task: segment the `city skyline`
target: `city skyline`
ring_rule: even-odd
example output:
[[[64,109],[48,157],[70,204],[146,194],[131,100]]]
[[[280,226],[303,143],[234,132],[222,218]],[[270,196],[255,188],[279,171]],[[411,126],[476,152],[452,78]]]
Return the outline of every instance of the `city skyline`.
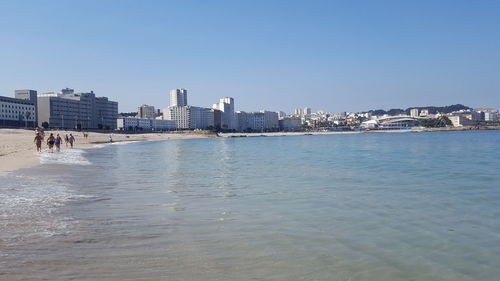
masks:
[[[346,111],[356,112],[377,109],[406,108],[412,106],[444,105],[460,103],[473,107],[500,107],[500,83],[497,78],[500,73],[500,38],[497,31],[500,24],[500,4],[488,1],[474,3],[467,1],[454,1],[406,3],[392,2],[382,5],[368,1],[355,4],[325,1],[307,2],[254,1],[250,3],[216,2],[146,2],[50,1],[42,3],[30,0],[26,3],[4,2],[0,4],[0,37],[5,44],[0,45],[0,94],[8,95],[17,89],[34,89],[45,92],[66,87],[95,92],[120,102],[120,112],[134,111],[140,104],[151,104],[161,108],[168,105],[169,89],[185,87],[192,93],[190,104],[208,106],[221,97],[228,96],[237,99],[237,110],[253,111],[265,109],[290,113],[297,107],[335,112]],[[19,13],[29,20],[18,21]]]

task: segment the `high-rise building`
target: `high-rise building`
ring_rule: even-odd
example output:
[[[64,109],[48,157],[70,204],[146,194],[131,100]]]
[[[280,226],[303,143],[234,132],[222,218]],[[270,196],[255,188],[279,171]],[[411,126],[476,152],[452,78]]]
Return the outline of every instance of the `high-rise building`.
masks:
[[[170,106],[186,106],[188,105],[187,98],[187,90],[182,88],[183,89],[174,89],[170,91]]]
[[[311,115],[311,108],[307,107],[305,107],[303,111],[303,115],[306,116]]]
[[[209,129],[214,128],[214,111],[208,108],[197,107],[193,106],[171,106],[164,109],[164,120],[174,120],[176,123],[176,128],[181,129]]]
[[[155,107],[144,104],[138,107],[138,112],[137,117],[141,119],[154,119],[156,118],[156,114]]]
[[[217,103],[213,105],[213,109],[216,109],[221,111],[221,129],[236,130],[237,128],[237,122],[234,110],[234,99],[230,97],[226,97],[221,99],[220,99],[219,103]]]

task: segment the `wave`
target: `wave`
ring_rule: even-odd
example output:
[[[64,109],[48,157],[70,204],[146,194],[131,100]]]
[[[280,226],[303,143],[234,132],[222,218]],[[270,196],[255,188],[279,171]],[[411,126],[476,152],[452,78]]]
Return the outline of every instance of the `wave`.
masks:
[[[56,210],[71,201],[90,200],[93,196],[85,195],[76,193],[65,184],[48,181],[41,181],[37,178],[22,176],[4,177],[0,189],[0,247],[21,243],[64,233],[68,232],[71,226],[71,218],[64,216],[57,215]]]
[[[85,151],[81,149],[65,149],[58,152],[54,152],[52,153],[46,150],[39,154],[40,159],[40,163],[45,164],[59,164],[82,165],[91,165],[90,161],[83,156]]]

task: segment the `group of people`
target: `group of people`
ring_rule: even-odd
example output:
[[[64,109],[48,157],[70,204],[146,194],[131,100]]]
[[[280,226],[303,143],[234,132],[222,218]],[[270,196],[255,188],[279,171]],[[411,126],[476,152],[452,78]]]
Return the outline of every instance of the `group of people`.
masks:
[[[55,134],[57,135],[55,137],[53,133],[50,133],[50,136],[48,137],[46,142],[49,150],[49,152],[54,152],[54,146],[57,153],[58,151],[59,153],[61,145],[63,144],[63,140],[59,134]],[[41,152],[42,143],[44,140],[44,132],[40,130],[36,130],[36,135],[34,139],[34,142],[36,145],[37,152]],[[68,143],[72,149],[75,142],[75,137],[71,134],[66,134],[64,138],[64,142],[66,143],[66,147],[68,147]]]

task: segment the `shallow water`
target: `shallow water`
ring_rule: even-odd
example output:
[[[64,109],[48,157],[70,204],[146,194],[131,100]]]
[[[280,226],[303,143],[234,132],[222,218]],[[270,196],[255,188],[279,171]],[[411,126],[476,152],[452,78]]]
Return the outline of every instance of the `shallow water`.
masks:
[[[0,280],[7,280],[365,280],[497,280],[500,275],[500,175],[500,131],[312,136],[182,140],[111,145],[89,150],[76,150],[43,156],[44,165],[21,171],[1,179],[0,202]]]

